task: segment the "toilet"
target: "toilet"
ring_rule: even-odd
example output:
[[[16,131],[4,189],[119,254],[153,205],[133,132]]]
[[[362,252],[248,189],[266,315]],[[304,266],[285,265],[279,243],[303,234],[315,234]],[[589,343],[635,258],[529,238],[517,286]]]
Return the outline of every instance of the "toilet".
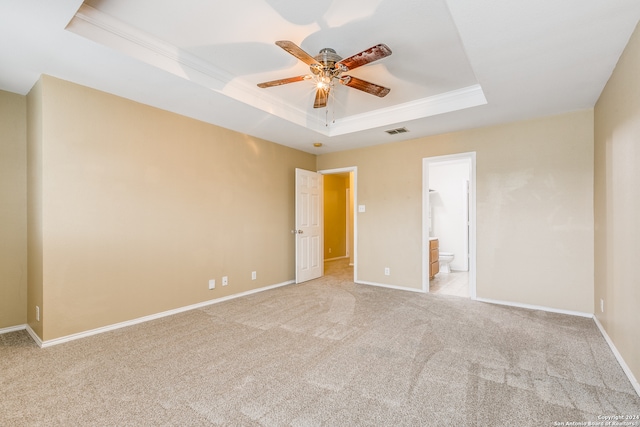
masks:
[[[439,271],[442,273],[449,273],[451,272],[450,265],[454,258],[454,253],[444,252],[439,252]]]

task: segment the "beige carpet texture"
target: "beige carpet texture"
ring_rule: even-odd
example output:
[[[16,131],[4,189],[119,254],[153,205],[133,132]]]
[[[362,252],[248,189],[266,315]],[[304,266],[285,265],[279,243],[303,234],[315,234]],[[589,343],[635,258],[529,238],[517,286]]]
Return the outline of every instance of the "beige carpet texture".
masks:
[[[416,293],[354,284],[351,270],[344,261],[330,261],[324,278],[282,287],[175,315],[42,349],[23,331],[0,335],[0,426],[531,426],[604,425],[615,416],[629,416],[629,425],[640,425],[640,400],[592,319],[482,303],[458,297]]]

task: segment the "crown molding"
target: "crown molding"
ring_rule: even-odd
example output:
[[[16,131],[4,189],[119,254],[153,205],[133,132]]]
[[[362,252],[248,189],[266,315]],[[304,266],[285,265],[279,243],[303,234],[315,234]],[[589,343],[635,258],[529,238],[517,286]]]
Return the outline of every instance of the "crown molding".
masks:
[[[367,129],[374,128],[427,117],[477,106],[488,104],[480,85],[476,84],[471,86],[424,98],[362,114],[350,116],[336,121],[330,128],[329,136],[336,136]]]
[[[228,72],[184,50],[156,38],[90,6],[83,4],[65,28],[76,34],[182,78],[239,101],[302,126],[307,127],[322,133],[327,133],[325,124],[302,109],[281,101],[268,93],[249,86],[238,81]]]
[[[317,114],[312,113],[234,78],[230,73],[197,56],[148,34],[90,6],[83,4],[65,28],[76,34],[182,78],[195,83],[223,95],[328,137],[341,135],[431,116],[485,104],[488,103],[479,84],[385,108],[346,117],[328,123]]]

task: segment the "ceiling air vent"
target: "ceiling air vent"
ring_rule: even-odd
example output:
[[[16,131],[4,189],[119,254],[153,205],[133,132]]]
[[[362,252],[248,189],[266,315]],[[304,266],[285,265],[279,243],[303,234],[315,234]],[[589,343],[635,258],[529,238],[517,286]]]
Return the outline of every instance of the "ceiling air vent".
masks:
[[[394,135],[408,132],[408,130],[406,128],[402,127],[403,128],[399,128],[388,130],[384,131],[390,135]]]

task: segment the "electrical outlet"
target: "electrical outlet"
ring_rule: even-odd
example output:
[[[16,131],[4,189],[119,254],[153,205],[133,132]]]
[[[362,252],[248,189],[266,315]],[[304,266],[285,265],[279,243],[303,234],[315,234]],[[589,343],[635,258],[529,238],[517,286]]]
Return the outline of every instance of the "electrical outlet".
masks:
[[[227,286],[228,284],[228,276],[223,276],[222,279],[222,286]]]
[[[604,313],[604,299],[600,299],[600,308],[602,313]]]
[[[328,248],[328,253],[331,254],[332,252],[332,248]]]
[[[387,266],[384,270],[384,274],[387,276],[391,275],[390,274],[390,268],[388,267]]]
[[[256,271],[252,271],[251,276],[251,280],[256,280],[257,276],[257,272]]]
[[[36,321],[40,321],[40,310],[39,306],[34,307],[36,308]]]
[[[216,283],[215,279],[210,279],[209,282],[209,287],[210,291],[211,289],[215,289],[215,281]]]

